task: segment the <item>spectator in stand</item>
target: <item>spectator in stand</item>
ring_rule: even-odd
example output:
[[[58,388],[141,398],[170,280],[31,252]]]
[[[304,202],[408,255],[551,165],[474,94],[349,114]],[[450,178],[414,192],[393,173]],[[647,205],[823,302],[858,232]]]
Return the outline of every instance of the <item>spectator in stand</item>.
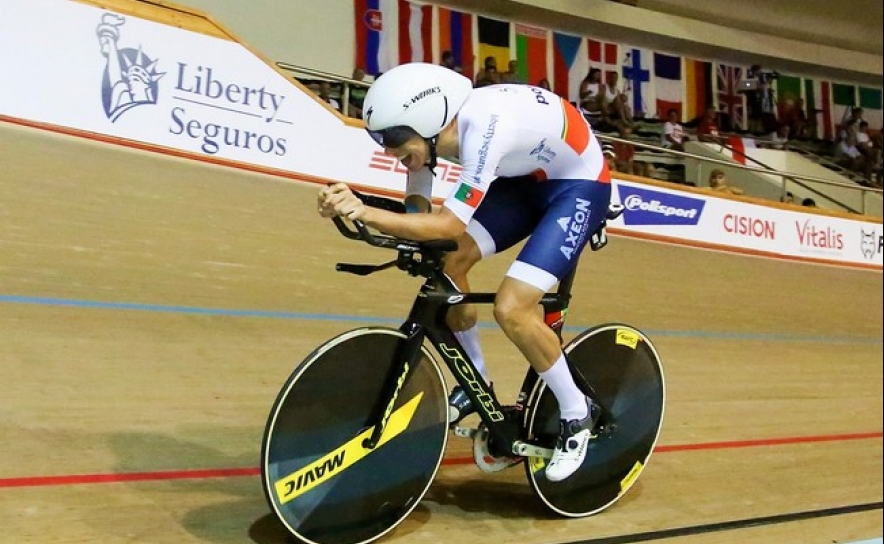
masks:
[[[875,183],[880,189],[884,183],[884,159],[882,159],[882,155],[884,155],[884,129],[880,128],[871,138],[876,154],[878,158],[876,163],[873,166],[873,170],[875,174]]]
[[[780,201],[784,203],[793,204],[795,203],[795,199],[794,194],[790,192],[786,192],[786,194],[785,195],[781,197]]]
[[[496,59],[492,56],[487,56],[484,61],[484,66],[476,76],[474,83],[474,87],[481,87],[501,83],[501,74],[498,72]]]
[[[690,139],[684,134],[684,129],[680,122],[678,110],[673,108],[668,111],[668,119],[663,127],[663,131],[661,135],[661,145],[666,148],[678,151],[684,151],[684,143]]]
[[[631,109],[628,104],[628,96],[623,87],[619,85],[619,76],[617,72],[609,72],[607,84],[604,87],[604,91],[605,101],[607,105],[607,113],[609,117],[617,121],[618,126],[626,124],[631,125],[633,121]]]
[[[857,137],[855,133],[848,131],[845,139],[841,140],[836,147],[836,162],[840,165],[850,170],[861,173],[867,180],[871,180],[872,164],[857,147]]]
[[[314,81],[308,85],[308,88],[322,100],[338,111],[340,111],[340,103],[335,99],[331,97],[331,86],[329,81],[322,80],[318,82]]]
[[[602,123],[607,123],[608,119],[606,98],[604,86],[601,81],[602,71],[597,68],[591,68],[586,76],[581,82],[579,88],[579,105],[582,112],[586,115],[595,117],[599,117]]]
[[[706,110],[705,114],[699,122],[696,130],[696,134],[699,141],[717,143],[724,143],[723,138],[720,136],[718,122],[718,113],[715,107],[710,106]]]
[[[723,171],[715,168],[710,174],[709,179],[709,186],[713,191],[735,195],[741,195],[744,193],[742,189],[728,184],[726,177]]]
[[[440,65],[453,70],[459,73],[462,73],[462,66],[457,65],[455,57],[452,51],[446,50],[442,52]]]
[[[510,60],[508,64],[508,70],[500,75],[500,83],[521,84],[527,83],[523,77],[518,74],[518,60]]]
[[[626,142],[617,141],[612,144],[615,157],[616,166],[618,171],[648,178],[654,178],[655,169],[652,164],[644,162],[638,162],[634,160],[635,154],[635,148],[633,144]],[[625,124],[621,124],[618,128],[618,135],[621,140],[629,140],[632,135],[632,126]]]
[[[817,207],[815,200],[813,198],[807,197],[802,200],[801,205],[807,207],[813,207],[813,208]]]
[[[607,164],[609,171],[613,172],[615,171],[619,171],[617,166],[616,153],[612,144],[608,143],[604,143],[601,147],[602,149],[603,155]]]
[[[362,105],[368,88],[360,85],[350,85],[349,89],[348,116],[362,119]],[[363,81],[366,75],[364,69],[357,67],[353,71],[351,79],[361,82]]]
[[[868,131],[869,127],[868,122],[864,121],[861,121],[858,126],[858,130],[856,134],[856,145],[860,152],[864,155],[865,159],[875,165],[879,160],[879,152],[872,141]]]
[[[808,119],[804,104],[804,100],[799,98],[790,108],[786,109],[783,120],[782,118],[780,123],[788,125],[789,129],[790,138],[803,139],[807,137],[808,124]]]
[[[551,90],[551,86],[549,81],[547,78],[543,78],[538,82],[537,86],[543,89],[547,90]]]
[[[785,123],[779,123],[775,131],[771,132],[766,142],[759,139],[759,143],[768,148],[776,149],[787,150],[788,144],[790,137],[790,125]]]

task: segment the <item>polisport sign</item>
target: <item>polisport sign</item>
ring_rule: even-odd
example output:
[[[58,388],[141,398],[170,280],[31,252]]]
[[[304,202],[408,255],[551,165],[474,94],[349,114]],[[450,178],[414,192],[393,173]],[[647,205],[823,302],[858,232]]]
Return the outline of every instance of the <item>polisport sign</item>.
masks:
[[[621,200],[625,208],[623,219],[625,225],[697,225],[702,214],[705,202],[701,199],[632,186],[621,186]]]

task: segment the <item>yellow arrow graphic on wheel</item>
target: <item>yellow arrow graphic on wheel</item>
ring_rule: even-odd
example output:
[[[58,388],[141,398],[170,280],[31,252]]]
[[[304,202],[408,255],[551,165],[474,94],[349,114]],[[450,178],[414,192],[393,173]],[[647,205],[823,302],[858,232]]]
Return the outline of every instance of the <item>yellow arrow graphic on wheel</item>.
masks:
[[[363,447],[363,441],[371,436],[373,428],[369,428],[341,446],[310,464],[276,481],[274,485],[279,503],[284,504],[338,475],[384,445],[407,429],[423,396],[422,391],[391,414],[377,447],[370,449]]]

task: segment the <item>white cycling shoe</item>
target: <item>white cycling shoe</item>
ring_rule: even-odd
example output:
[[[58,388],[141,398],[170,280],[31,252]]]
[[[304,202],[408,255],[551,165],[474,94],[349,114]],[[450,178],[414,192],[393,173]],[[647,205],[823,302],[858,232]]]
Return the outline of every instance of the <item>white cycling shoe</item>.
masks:
[[[559,482],[574,474],[581,466],[586,456],[589,442],[593,436],[592,432],[600,414],[600,408],[587,398],[588,414],[584,419],[560,420],[560,435],[557,441],[552,458],[546,468],[546,478],[553,482]]]

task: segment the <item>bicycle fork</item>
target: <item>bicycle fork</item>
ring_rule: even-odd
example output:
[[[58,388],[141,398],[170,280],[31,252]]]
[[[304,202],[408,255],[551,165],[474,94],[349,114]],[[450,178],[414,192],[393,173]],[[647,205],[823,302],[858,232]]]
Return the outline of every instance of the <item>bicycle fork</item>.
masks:
[[[393,410],[400,391],[405,383],[413,366],[418,360],[418,356],[425,337],[425,331],[419,326],[413,325],[410,331],[403,330],[408,336],[399,347],[395,357],[395,361],[386,377],[382,392],[368,420],[368,426],[373,427],[371,436],[365,439],[362,444],[365,449],[374,449],[379,443]]]

